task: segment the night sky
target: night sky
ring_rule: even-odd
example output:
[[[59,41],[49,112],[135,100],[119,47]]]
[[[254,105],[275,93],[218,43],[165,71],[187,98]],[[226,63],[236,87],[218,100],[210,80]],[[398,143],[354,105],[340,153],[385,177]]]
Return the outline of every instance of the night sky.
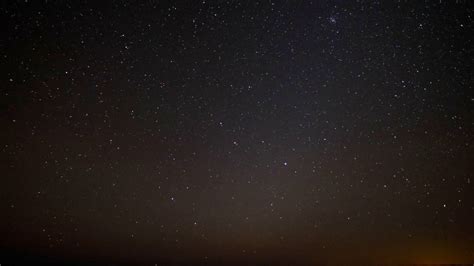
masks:
[[[145,264],[247,264],[251,263],[312,264],[337,262],[368,263],[474,262],[474,134],[473,1],[353,1],[203,1],[136,1],[6,1],[0,4],[1,20],[0,55],[0,262],[29,260]]]

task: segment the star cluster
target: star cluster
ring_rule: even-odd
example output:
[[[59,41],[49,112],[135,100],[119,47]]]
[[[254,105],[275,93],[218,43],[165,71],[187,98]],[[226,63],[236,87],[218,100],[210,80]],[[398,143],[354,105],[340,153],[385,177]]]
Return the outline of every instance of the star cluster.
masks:
[[[382,3],[375,1],[167,1],[88,1],[24,1],[0,5],[3,29],[0,45],[1,88],[0,177],[0,247],[3,258],[38,258],[140,263],[321,263],[338,261],[424,263],[474,261],[473,141],[474,137],[473,42],[472,4],[468,1],[426,1]]]

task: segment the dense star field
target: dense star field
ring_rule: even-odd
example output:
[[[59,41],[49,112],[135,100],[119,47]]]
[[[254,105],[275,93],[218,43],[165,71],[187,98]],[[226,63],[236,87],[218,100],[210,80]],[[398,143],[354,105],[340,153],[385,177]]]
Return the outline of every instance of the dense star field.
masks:
[[[473,2],[469,1],[329,1],[205,1],[80,1],[14,1],[1,3],[0,74],[0,263],[75,262],[149,264],[245,264],[391,263],[465,263],[474,261],[474,172]]]

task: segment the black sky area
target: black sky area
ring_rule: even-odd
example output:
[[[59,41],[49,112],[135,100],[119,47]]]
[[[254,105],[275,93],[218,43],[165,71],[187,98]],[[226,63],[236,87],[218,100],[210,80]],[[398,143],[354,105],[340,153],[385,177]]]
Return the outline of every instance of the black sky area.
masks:
[[[30,1],[3,1],[0,5],[0,265],[44,263],[106,265],[309,265],[340,263],[474,263],[474,178],[473,1],[77,1]]]

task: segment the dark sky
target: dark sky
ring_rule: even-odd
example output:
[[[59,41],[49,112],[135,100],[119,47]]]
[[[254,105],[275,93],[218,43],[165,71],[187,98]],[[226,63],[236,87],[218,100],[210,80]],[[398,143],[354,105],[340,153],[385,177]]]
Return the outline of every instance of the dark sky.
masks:
[[[220,264],[235,263],[415,262],[474,262],[474,175],[473,5],[471,1],[356,1],[312,2],[286,1],[203,1],[184,2],[126,1],[6,1],[1,4],[0,74],[0,249],[2,258],[45,257],[70,261],[87,260],[100,262]]]

